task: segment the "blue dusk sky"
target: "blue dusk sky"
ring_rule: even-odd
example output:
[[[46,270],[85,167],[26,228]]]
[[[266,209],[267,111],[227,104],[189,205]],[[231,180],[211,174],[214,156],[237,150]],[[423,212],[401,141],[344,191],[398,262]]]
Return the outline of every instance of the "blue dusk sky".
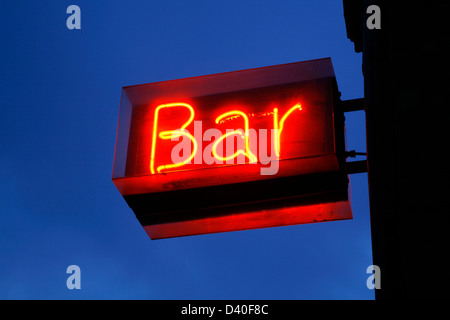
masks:
[[[351,175],[353,219],[348,220],[158,240],[150,239],[114,185],[111,178],[121,91],[126,86],[322,58],[331,57],[342,99],[363,98],[362,55],[354,52],[353,44],[347,39],[342,1],[250,1],[246,0],[174,1],[9,1],[3,3],[0,15],[1,64],[0,173],[0,299],[374,299],[374,292],[366,287],[367,268],[372,262],[367,173]],[[346,114],[348,150],[365,151],[365,126],[364,111]],[[81,30],[68,30],[66,8],[73,3],[81,8]],[[66,268],[77,264],[81,271],[81,290],[68,290]]]

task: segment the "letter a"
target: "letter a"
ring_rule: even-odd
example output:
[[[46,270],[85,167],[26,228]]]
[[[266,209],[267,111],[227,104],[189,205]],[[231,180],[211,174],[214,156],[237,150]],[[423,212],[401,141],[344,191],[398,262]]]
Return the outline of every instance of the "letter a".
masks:
[[[380,267],[376,265],[371,265],[367,268],[366,273],[368,274],[372,274],[367,278],[366,284],[367,288],[371,290],[376,289],[380,289],[381,287],[381,274]],[[373,270],[373,274],[370,273],[372,273]]]
[[[70,265],[67,269],[66,273],[68,273],[68,274],[72,273],[67,279],[66,284],[68,289],[72,290],[73,289],[81,289],[81,272],[79,266],[75,265]]]
[[[70,5],[65,12],[72,15],[67,18],[66,25],[69,30],[76,29],[81,29],[81,11],[79,6],[75,5]]]
[[[367,8],[366,12],[367,14],[371,14],[367,19],[366,24],[368,29],[372,30],[373,29],[381,29],[381,11],[378,5],[371,5]]]

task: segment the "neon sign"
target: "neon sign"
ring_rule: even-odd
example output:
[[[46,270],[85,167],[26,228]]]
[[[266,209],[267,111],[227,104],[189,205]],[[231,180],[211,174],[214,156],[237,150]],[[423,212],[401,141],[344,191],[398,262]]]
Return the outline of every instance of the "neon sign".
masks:
[[[345,150],[343,116],[334,108],[338,97],[335,79],[330,59],[321,59],[311,61],[127,87],[123,88],[113,171],[113,181],[151,238],[158,238],[238,230],[352,218],[348,198],[348,179],[342,169],[345,159],[342,155]]]
[[[152,136],[150,163],[150,171],[152,174],[159,173],[166,173],[175,168],[179,168],[188,164],[193,160],[198,150],[198,143],[195,136],[185,130],[193,122],[195,115],[194,109],[191,105],[181,102],[174,102],[176,103],[163,104],[156,107],[154,113]],[[258,163],[258,157],[251,151],[250,144],[250,129],[249,118],[243,111],[237,110],[232,110],[219,115],[215,120],[215,124],[222,124],[224,119],[233,119],[242,118],[244,121],[244,130],[240,129],[232,130],[215,139],[211,144],[211,152],[213,157],[217,159],[219,164],[225,163],[241,155],[247,158],[249,163]],[[187,137],[192,142],[193,148],[193,152],[189,146],[186,159],[178,162],[172,158],[173,163],[159,166],[155,169],[155,165],[157,138],[165,140],[173,140],[181,137]],[[175,130],[161,131],[158,130],[159,115],[160,110],[165,108],[187,108],[190,112],[189,118],[180,128]],[[271,142],[273,151],[276,153],[272,160],[277,162],[280,158],[280,146],[281,134],[284,127],[284,123],[291,113],[297,110],[302,110],[301,104],[297,103],[284,114],[280,121],[278,119],[278,108],[274,108],[272,112],[263,115],[273,115],[274,133],[274,137]],[[244,142],[245,148],[236,148],[236,151],[230,155],[226,156],[218,152],[218,147],[221,143],[225,143],[226,138],[236,136]],[[268,154],[266,148],[267,144],[261,144],[261,148],[260,153]],[[257,137],[255,133],[252,137]]]

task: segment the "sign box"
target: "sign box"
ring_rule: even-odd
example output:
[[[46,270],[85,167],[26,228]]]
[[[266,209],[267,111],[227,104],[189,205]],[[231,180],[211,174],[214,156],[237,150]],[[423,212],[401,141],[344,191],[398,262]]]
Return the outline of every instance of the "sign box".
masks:
[[[345,131],[343,114],[337,107],[340,98],[330,58],[316,60],[124,87],[122,91],[113,170],[114,183],[152,240],[154,239],[346,219],[352,218],[349,196],[349,179],[344,171]]]

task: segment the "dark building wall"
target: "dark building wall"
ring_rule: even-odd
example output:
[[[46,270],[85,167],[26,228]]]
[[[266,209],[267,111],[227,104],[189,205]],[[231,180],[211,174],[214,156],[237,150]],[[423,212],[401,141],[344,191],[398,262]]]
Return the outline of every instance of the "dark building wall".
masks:
[[[397,1],[353,1],[343,0],[348,38],[355,44],[355,51],[363,53],[362,71],[364,76],[369,188],[373,257],[373,263],[381,268],[381,289],[376,290],[376,299],[448,298],[447,256],[449,252],[447,233],[450,229],[447,222],[450,211],[450,182],[448,149],[450,102],[447,97],[450,93],[449,68],[449,38],[447,32],[450,12],[446,11],[447,5],[442,1],[430,5],[421,2]],[[373,4],[378,5],[381,11],[381,29],[369,29],[366,25],[367,17],[366,8]]]

